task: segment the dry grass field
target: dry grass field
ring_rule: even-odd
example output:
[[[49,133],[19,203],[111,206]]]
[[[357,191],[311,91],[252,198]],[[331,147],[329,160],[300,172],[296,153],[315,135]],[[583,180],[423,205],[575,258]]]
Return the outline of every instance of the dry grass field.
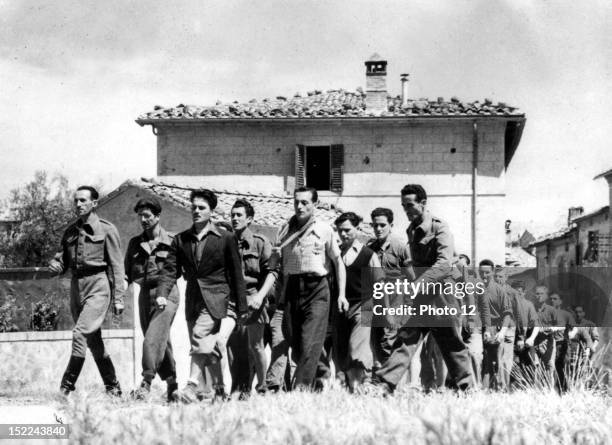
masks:
[[[12,406],[27,404],[47,406],[72,427],[70,443],[93,444],[254,444],[420,444],[551,444],[566,443],[603,444],[612,443],[612,397],[587,390],[576,389],[563,396],[548,391],[526,390],[508,394],[481,392],[458,394],[448,391],[428,395],[418,392],[400,392],[389,398],[364,395],[351,395],[339,389],[332,389],[322,393],[292,393],[250,397],[248,401],[233,400],[225,403],[204,402],[188,406],[164,404],[162,390],[157,388],[150,402],[135,402],[127,398],[111,399],[94,389],[74,393],[67,401],[51,393],[33,392],[27,397],[6,392],[0,398],[0,415]]]

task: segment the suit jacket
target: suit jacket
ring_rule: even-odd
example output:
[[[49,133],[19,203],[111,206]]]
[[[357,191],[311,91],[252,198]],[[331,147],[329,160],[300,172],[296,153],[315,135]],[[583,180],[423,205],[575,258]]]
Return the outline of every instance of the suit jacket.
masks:
[[[167,298],[178,277],[183,276],[187,282],[186,295],[186,310],[189,315],[189,308],[196,306],[203,301],[212,317],[219,319],[226,317],[229,299],[235,302],[238,314],[246,312],[247,308],[245,284],[242,269],[241,260],[236,239],[233,233],[220,229],[213,224],[207,235],[202,255],[199,259],[194,258],[194,245],[197,241],[193,227],[175,236],[170,248],[167,259],[161,271],[157,294],[158,296]]]

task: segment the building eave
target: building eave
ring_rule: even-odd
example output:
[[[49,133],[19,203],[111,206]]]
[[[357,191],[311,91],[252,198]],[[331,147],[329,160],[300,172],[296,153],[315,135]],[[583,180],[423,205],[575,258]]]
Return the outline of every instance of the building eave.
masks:
[[[488,116],[478,115],[466,115],[450,116],[446,115],[434,116],[374,116],[352,117],[336,117],[322,118],[318,117],[308,118],[204,118],[191,119],[181,118],[157,119],[136,119],[135,122],[141,126],[150,125],[154,126],[177,125],[217,124],[222,123],[229,124],[233,123],[246,124],[252,123],[267,124],[283,124],[287,123],[308,125],[312,124],[329,123],[339,124],[342,123],[391,123],[395,124],[416,123],[423,123],[435,121],[440,122],[460,121],[471,122],[477,120],[478,122],[489,121],[512,121],[524,123],[526,119],[525,114],[519,115],[492,115]]]

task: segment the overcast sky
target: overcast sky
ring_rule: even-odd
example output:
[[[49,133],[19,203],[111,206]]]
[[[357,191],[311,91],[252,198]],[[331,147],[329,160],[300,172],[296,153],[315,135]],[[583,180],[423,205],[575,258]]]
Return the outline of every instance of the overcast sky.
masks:
[[[612,167],[612,61],[612,16],[609,2],[543,1],[353,1],[142,1],[58,1],[0,0],[0,155],[3,161],[0,179],[0,198],[11,188],[30,180],[35,169],[64,172],[72,182],[103,182],[108,191],[128,178],[155,175],[155,138],[149,127],[141,128],[133,120],[154,105],[201,104],[285,95],[317,89],[364,87],[364,60],[375,51],[387,58],[390,94],[400,94],[399,73],[410,72],[410,97],[458,97],[464,101],[488,98],[520,107],[528,116],[522,141],[507,173],[507,218],[533,223],[535,231],[545,231],[566,214],[570,205],[584,205],[588,211],[607,204],[607,186],[604,180],[592,181],[593,176]]]

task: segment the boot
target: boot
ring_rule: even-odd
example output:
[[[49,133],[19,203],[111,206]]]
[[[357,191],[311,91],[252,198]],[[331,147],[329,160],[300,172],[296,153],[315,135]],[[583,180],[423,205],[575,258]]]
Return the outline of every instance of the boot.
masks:
[[[115,396],[121,396],[122,393],[120,385],[116,377],[115,368],[109,355],[95,361],[102,378],[107,394]]]
[[[167,381],[167,402],[169,403],[178,402],[178,385],[175,378],[170,381]]]
[[[63,394],[67,396],[71,392],[75,390],[75,385],[78,378],[82,369],[85,359],[85,357],[71,356],[65,372],[63,376],[61,381],[60,390]]]

